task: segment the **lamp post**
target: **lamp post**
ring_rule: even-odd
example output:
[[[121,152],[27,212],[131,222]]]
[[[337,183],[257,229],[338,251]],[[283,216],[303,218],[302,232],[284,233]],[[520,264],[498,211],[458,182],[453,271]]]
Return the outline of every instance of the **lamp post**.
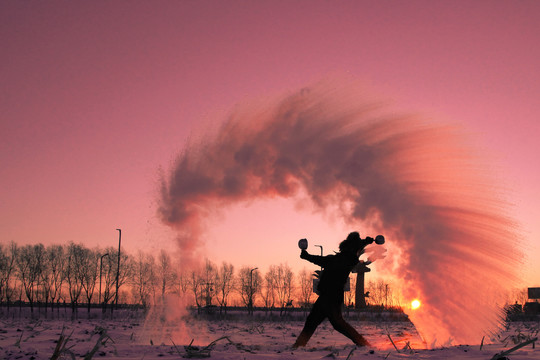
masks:
[[[321,252],[321,256],[323,256],[323,246],[321,245],[315,245],[316,247],[320,247]],[[321,269],[322,271],[322,267],[321,265]]]
[[[250,287],[248,311],[251,315],[253,312],[253,271],[257,270],[259,268],[254,268],[250,270]]]
[[[116,283],[116,287],[115,306],[117,310],[118,308],[118,300],[119,282],[120,262],[121,236],[121,229],[117,229],[115,230],[119,231],[119,238],[118,255],[117,270]]]
[[[103,257],[108,256],[109,256],[109,253],[106,253],[102,255],[100,259],[100,271],[99,288],[99,298],[98,302],[101,306],[101,296],[102,290],[101,292],[102,276],[102,265]]]

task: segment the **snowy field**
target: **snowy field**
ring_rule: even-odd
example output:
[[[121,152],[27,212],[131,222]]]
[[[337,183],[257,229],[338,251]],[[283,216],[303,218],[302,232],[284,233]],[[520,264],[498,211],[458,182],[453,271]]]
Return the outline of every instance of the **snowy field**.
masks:
[[[357,348],[347,339],[332,329],[328,322],[324,322],[314,335],[306,348],[292,349],[292,345],[303,325],[303,313],[298,313],[295,318],[279,321],[269,318],[241,316],[226,320],[206,320],[189,318],[183,322],[162,324],[158,317],[152,321],[147,321],[135,312],[116,312],[114,320],[101,320],[97,314],[89,319],[34,320],[5,315],[0,321],[0,359],[101,359],[179,359],[183,358],[240,359],[459,359],[492,359],[495,355],[537,335],[539,322],[513,323],[498,335],[479,340],[478,343],[427,349],[411,323],[404,321],[361,321],[349,320],[373,345],[368,348]],[[529,344],[507,355],[511,360],[540,359],[540,350]]]

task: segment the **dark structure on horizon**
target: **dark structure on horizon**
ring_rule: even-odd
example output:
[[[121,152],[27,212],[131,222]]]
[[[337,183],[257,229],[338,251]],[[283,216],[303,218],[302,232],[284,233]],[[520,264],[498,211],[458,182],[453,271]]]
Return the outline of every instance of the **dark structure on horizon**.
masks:
[[[372,263],[369,261],[362,261],[358,263],[358,264],[352,272],[357,273],[357,277],[355,291],[355,309],[367,308],[366,297],[369,297],[369,292],[365,293],[365,273],[372,270],[366,266]]]

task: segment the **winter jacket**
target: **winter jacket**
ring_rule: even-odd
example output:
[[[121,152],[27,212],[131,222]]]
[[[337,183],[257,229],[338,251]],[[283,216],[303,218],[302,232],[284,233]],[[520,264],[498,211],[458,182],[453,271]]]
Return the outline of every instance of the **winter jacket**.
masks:
[[[354,254],[346,252],[341,252],[334,255],[320,256],[309,254],[307,251],[303,250],[300,257],[324,268],[319,279],[319,283],[317,289],[320,295],[336,295],[343,296],[344,287],[351,271],[359,262],[358,257]]]

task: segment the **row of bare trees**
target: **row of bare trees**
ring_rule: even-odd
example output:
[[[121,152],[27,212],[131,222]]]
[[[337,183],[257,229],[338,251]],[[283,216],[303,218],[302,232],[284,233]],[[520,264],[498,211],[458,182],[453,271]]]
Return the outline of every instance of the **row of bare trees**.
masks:
[[[189,300],[191,304],[200,308],[217,304],[223,312],[230,305],[250,307],[255,304],[266,309],[278,308],[282,312],[289,306],[307,306],[313,301],[313,272],[304,268],[296,276],[287,264],[272,265],[264,272],[252,266],[242,266],[237,271],[231,263],[223,262],[219,266],[207,259],[201,266],[191,269],[182,269],[166,251],[160,251],[156,256],[140,251],[134,256],[121,251],[120,266],[118,266],[118,250],[111,247],[103,249],[98,248],[90,249],[80,244],[56,245],[26,245],[22,246],[12,243],[6,246],[0,244],[0,303],[9,305],[16,301],[28,302],[33,312],[36,303],[51,307],[62,302],[71,304],[75,313],[80,304],[86,304],[89,312],[92,304],[100,304],[104,309],[114,303],[118,296],[122,303],[140,304],[145,307],[160,301],[169,294],[175,294]],[[367,283],[371,293],[371,304],[394,305],[390,303],[395,298],[388,284],[381,281]],[[347,306],[354,302],[354,290],[346,294]],[[350,288],[354,288],[354,278]]]
[[[90,304],[99,302],[105,305],[110,304],[117,295],[116,288],[118,252],[111,247],[103,250],[97,249],[90,249],[78,244],[71,243],[67,245],[50,245],[46,247],[42,244],[19,246],[13,242],[6,246],[0,245],[0,303],[5,303],[9,306],[15,301],[27,301],[33,314],[36,302],[43,305],[46,312],[49,305],[53,307],[55,303],[70,303],[75,311],[80,303],[87,303],[90,310]],[[127,267],[121,267],[118,280],[119,287],[127,281],[131,270]],[[127,263],[128,255],[122,255],[121,262]],[[99,295],[100,299],[96,301],[98,282],[100,288]]]
[[[138,302],[145,304],[158,301],[162,297],[169,293],[178,294],[182,296],[191,298],[192,304],[200,308],[214,305],[218,305],[221,312],[231,305],[237,305],[249,307],[257,302],[268,309],[278,308],[282,310],[291,305],[296,288],[293,281],[294,275],[290,267],[286,264],[272,265],[264,275],[256,268],[249,266],[242,266],[236,272],[234,265],[226,262],[217,265],[207,259],[200,267],[184,271],[174,271],[178,268],[173,267],[168,254],[162,251],[159,256],[159,265],[154,267],[157,271],[157,276],[153,281],[150,272],[146,271],[147,276],[145,281],[137,282],[131,289],[136,292]],[[152,257],[139,253],[139,260],[136,265],[137,269],[152,269]],[[312,283],[307,289],[303,289],[303,293],[310,293],[305,302],[309,303],[312,293]],[[152,284],[159,284],[159,293],[156,293],[155,288]],[[135,279],[142,279],[142,276],[135,275]],[[143,282],[147,285],[140,286]]]

